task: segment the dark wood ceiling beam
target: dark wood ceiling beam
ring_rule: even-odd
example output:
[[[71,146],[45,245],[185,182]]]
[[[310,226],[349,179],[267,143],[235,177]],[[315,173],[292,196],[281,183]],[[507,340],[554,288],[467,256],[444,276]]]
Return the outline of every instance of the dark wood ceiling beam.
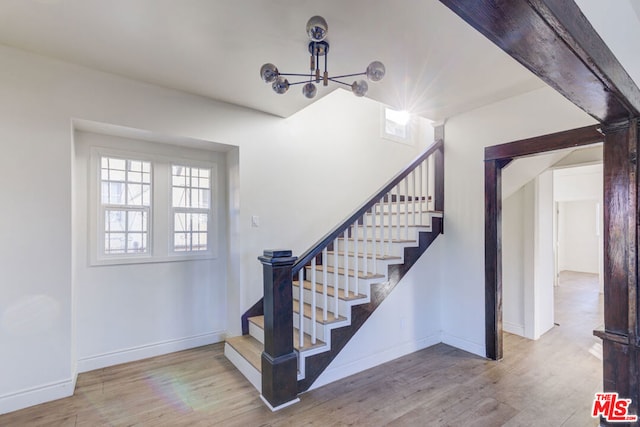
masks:
[[[528,139],[491,146],[485,148],[485,160],[509,159],[525,157],[557,150],[570,148],[599,143],[604,141],[604,136],[600,131],[600,125],[593,125],[585,127],[542,136],[534,137]]]
[[[556,0],[439,0],[516,60],[598,121],[609,123],[640,115],[640,90],[573,1]]]

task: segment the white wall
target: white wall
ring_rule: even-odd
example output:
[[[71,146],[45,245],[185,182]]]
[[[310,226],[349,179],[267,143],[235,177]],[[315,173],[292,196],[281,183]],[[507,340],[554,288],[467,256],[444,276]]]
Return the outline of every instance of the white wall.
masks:
[[[534,339],[537,339],[554,326],[554,305],[555,263],[553,247],[554,242],[553,227],[553,210],[554,206],[553,191],[553,171],[546,171],[536,178],[536,195],[534,211],[535,225],[534,230],[534,254],[533,258],[534,268],[534,275],[533,298],[525,303],[525,310],[533,312],[532,322],[525,323],[525,332]],[[528,332],[526,327],[529,323],[533,324],[533,331]]]
[[[70,394],[74,385],[77,359],[75,325],[74,305],[85,301],[82,279],[74,273],[72,242],[74,192],[72,188],[73,136],[72,118],[138,130],[152,138],[179,140],[188,138],[238,147],[227,153],[230,173],[230,255],[227,274],[226,329],[232,333],[239,333],[241,313],[262,296],[261,269],[256,257],[266,248],[291,248],[298,254],[354,209],[361,201],[418,154],[428,141],[412,146],[382,140],[379,135],[379,104],[339,90],[286,120],[173,90],[169,90],[0,46],[0,118],[0,142],[3,154],[0,158],[2,211],[0,250],[0,343],[0,413]],[[77,342],[84,359],[100,354],[154,343],[160,336],[133,339],[126,334],[110,346],[89,347]],[[250,228],[251,215],[260,215],[260,228]],[[211,298],[212,287],[198,290]],[[263,96],[275,96],[266,89]]]
[[[503,296],[503,326],[505,331],[522,336],[526,335],[524,329],[525,322],[524,309],[525,299],[524,250],[525,234],[530,238],[533,234],[532,230],[525,230],[525,197],[533,194],[529,189],[530,184],[527,184],[505,199],[502,206],[502,242],[503,258],[502,262]]]
[[[226,331],[226,317],[227,215],[226,174],[225,153],[175,145],[163,144],[76,130],[74,137],[75,146],[74,213],[75,278],[74,282],[78,371],[82,372],[150,356],[222,340]],[[211,246],[216,256],[212,259],[186,260],[118,265],[103,265],[92,263],[90,254],[95,252],[97,230],[93,218],[97,201],[90,194],[96,183],[90,179],[90,164],[92,152],[96,147],[176,160],[208,162],[216,165],[213,179],[213,217]],[[156,229],[153,249],[162,244],[166,233]],[[166,197],[166,192],[155,191],[154,200]],[[151,217],[162,216],[156,210]]]
[[[503,257],[502,261],[503,271],[503,324],[505,331],[532,339],[536,339],[553,327],[554,315],[553,295],[554,277],[553,224],[553,173],[547,170],[528,183],[513,195],[503,201],[503,224],[502,231]]]
[[[597,207],[599,202],[592,200],[584,201],[568,201],[559,203],[559,271],[563,270],[599,274],[599,237],[597,233]]]
[[[447,121],[445,128],[445,217],[443,292],[443,319],[444,341],[477,354],[485,356],[484,288],[484,147],[593,124],[595,121],[550,88],[543,88],[453,117]]]
[[[558,262],[559,271],[566,270],[599,274],[601,288],[603,284],[603,268],[604,264],[603,247],[603,211],[602,207],[603,197],[603,164],[597,164],[554,170],[554,197],[559,209],[558,227],[558,241],[559,245]]]

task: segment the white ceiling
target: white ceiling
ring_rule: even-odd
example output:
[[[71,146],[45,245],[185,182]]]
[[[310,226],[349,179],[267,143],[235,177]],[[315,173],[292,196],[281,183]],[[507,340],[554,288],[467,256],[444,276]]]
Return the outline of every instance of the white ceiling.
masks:
[[[274,62],[282,72],[305,72],[308,67],[307,40],[304,29],[309,16],[319,14],[325,17],[329,25],[329,70],[331,74],[343,74],[363,71],[371,60],[380,60],[386,65],[387,75],[381,83],[370,84],[369,97],[398,108],[407,109],[430,119],[437,120],[543,86],[542,82],[481,36],[436,0],[325,0],[321,2],[303,0],[0,0],[0,43],[20,48],[97,69],[286,117],[305,107],[310,101],[302,96],[300,86],[293,86],[286,95],[277,95],[259,79],[259,67],[266,62]],[[319,89],[319,98],[337,86]]]

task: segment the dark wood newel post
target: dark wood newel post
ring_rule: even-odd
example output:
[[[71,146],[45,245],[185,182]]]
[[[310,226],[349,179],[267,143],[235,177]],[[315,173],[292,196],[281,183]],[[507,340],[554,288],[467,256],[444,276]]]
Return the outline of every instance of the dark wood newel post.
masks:
[[[291,250],[265,250],[263,256],[258,258],[263,266],[264,300],[264,350],[261,361],[262,373],[262,398],[275,410],[280,406],[297,401],[297,358],[293,345],[293,308],[292,267],[297,258],[292,256]]]
[[[434,207],[436,211],[444,212],[444,147],[440,147],[434,154],[435,178],[435,202]]]

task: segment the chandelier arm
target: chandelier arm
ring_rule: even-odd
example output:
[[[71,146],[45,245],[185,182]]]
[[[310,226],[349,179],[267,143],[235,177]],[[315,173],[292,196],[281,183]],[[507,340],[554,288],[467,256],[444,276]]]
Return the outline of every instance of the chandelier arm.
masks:
[[[366,72],[360,72],[362,73],[357,73],[341,75],[329,77],[329,80],[337,79],[349,77],[359,76],[366,75]]]
[[[350,87],[353,85],[334,79],[336,78],[331,77],[327,79],[335,83],[337,83]]]
[[[309,81],[307,80],[302,80],[304,81],[290,82],[289,83],[290,86],[296,85],[309,83]],[[307,76],[308,78],[308,75]]]
[[[299,73],[278,73],[278,75],[283,76],[288,76],[305,77],[309,77],[309,73],[303,73],[305,74]]]

